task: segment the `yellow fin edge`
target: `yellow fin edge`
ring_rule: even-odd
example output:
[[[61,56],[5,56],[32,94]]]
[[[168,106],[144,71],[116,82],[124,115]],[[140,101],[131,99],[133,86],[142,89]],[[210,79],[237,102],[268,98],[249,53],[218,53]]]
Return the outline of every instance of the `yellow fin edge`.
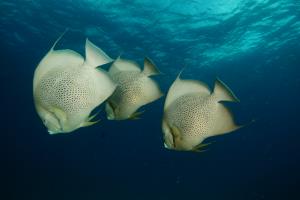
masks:
[[[91,126],[95,124],[100,122],[101,120],[100,119],[95,121],[91,121],[101,112],[99,110],[98,112],[91,116],[90,116],[86,122],[82,123],[81,127],[86,127]]]
[[[85,122],[80,126],[82,127],[86,127],[91,126],[95,124],[100,122],[101,120],[100,119],[96,121],[89,121]]]

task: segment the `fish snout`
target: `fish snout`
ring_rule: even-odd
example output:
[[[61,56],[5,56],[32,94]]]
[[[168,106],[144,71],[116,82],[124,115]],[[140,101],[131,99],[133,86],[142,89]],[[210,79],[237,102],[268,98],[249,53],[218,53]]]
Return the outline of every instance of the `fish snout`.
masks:
[[[164,147],[168,149],[174,149],[174,140],[173,135],[171,131],[172,131],[170,127],[166,121],[164,119],[162,125],[162,130],[164,134]]]
[[[54,116],[48,115],[43,120],[44,125],[47,127],[48,131],[48,133],[52,135],[55,134],[63,132],[63,128],[62,128],[60,123],[58,119]]]

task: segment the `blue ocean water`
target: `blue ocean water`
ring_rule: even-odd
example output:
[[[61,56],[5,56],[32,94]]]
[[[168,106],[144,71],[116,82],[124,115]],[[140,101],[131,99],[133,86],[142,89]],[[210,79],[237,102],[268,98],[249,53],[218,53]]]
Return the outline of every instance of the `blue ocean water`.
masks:
[[[8,169],[4,171],[3,179],[9,187],[7,197],[0,199],[27,199],[32,200],[73,199],[96,200],[100,199],[175,200],[179,199],[228,200],[249,200],[300,199],[299,191],[300,181],[299,171],[300,163],[299,131],[300,93],[300,1],[293,0],[130,0],[0,0],[0,33],[2,68],[1,72],[4,118],[1,133],[9,138],[2,146],[10,150],[3,151],[7,157]],[[126,121],[106,121],[103,105],[100,117],[102,121],[97,125],[80,129],[71,134],[49,135],[35,111],[32,95],[33,72],[41,59],[47,52],[53,43],[66,28],[70,29],[59,44],[58,48],[71,48],[83,54],[86,36],[113,58],[120,56],[138,61],[141,65],[145,55],[151,58],[163,74],[155,77],[165,94],[181,69],[185,67],[182,77],[201,80],[208,83],[212,88],[216,76],[227,83],[242,102],[230,105],[239,124],[246,124],[255,118],[255,122],[235,132],[206,140],[214,142],[205,153],[194,153],[170,151],[164,148],[161,127],[164,97],[144,107],[145,112],[140,120]]]

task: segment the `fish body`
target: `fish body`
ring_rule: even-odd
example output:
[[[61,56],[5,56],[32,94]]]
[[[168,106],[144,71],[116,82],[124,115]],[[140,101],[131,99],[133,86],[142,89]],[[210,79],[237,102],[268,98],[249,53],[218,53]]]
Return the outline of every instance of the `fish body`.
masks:
[[[111,76],[113,80],[117,83],[117,88],[113,94],[106,103],[106,108],[107,118],[111,120],[115,120],[136,119],[140,113],[136,112],[140,107],[154,101],[162,96],[162,93],[157,83],[148,76],[154,75],[159,73],[153,63],[147,58],[145,59],[144,64],[144,70],[142,71],[136,63],[131,61],[118,58],[111,67],[108,72]]]
[[[232,114],[225,106],[222,102],[225,101],[231,101],[236,102],[238,100],[225,84],[219,80],[216,81],[214,91],[211,93],[210,89],[202,82],[191,80],[182,80],[179,76],[169,89],[164,108],[164,113],[162,125],[164,136],[165,147],[169,149],[185,151],[199,151],[199,147],[204,146],[202,143],[206,138],[231,132],[241,127],[234,123]]]
[[[115,89],[116,85],[105,71],[95,67],[112,61],[102,50],[93,44],[87,38],[86,43],[86,56],[85,60],[80,54],[68,49],[64,50],[53,50],[56,44],[60,38],[59,38],[37,67],[34,74],[33,87],[33,93],[35,106],[38,114],[47,128],[50,134],[63,133],[71,132],[81,127],[88,126],[95,123],[91,121],[94,116],[89,116],[93,109],[99,105],[111,95]]]

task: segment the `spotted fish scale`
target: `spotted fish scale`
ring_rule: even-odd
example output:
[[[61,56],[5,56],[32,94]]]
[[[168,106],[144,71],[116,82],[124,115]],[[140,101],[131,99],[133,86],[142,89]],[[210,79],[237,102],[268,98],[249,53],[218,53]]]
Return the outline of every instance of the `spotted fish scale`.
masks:
[[[164,109],[165,109],[162,126],[164,134],[165,147],[170,149],[188,151],[201,151],[202,146],[203,148],[207,144],[201,144],[206,138],[231,132],[241,127],[235,124],[232,113],[220,102],[228,101],[237,102],[238,100],[228,87],[223,82],[218,79],[215,82],[215,86],[212,93],[205,84],[199,81],[191,80],[183,80],[178,76],[170,88],[166,99]]]
[[[147,58],[144,59],[144,68],[142,71],[140,68],[134,61],[122,59],[119,57],[111,66],[108,73],[110,74],[113,80],[117,83],[117,87],[114,93],[108,100],[106,104],[106,108],[107,118],[111,120],[140,119],[138,118],[142,112],[138,112],[139,108],[149,103],[154,101],[162,96],[162,93],[157,83],[148,76],[159,74],[159,72],[155,65]]]
[[[61,70],[50,71],[44,79],[38,85],[36,93],[37,93],[38,99],[43,105],[48,106],[55,106],[60,109],[64,110],[66,113],[71,114],[77,112],[79,112],[83,109],[87,109],[92,106],[91,96],[93,98],[96,94],[95,88],[91,87],[93,85],[93,81],[87,77],[81,75],[80,71],[70,70],[65,70],[63,69]]]
[[[167,117],[171,124],[175,124],[182,132],[186,134],[182,137],[193,137],[201,135],[205,136],[211,125],[211,111],[213,107],[212,101],[208,97],[202,96],[198,94],[191,94],[182,96],[175,101],[170,107],[168,112],[166,113]]]
[[[142,88],[140,82],[140,81],[142,77],[139,72],[134,72],[130,71],[132,72],[121,72],[117,74],[113,77],[113,80],[117,82],[118,84],[117,88],[111,99],[113,99],[119,101],[114,103],[118,104],[121,108],[123,106],[122,104],[126,105],[130,104],[134,104],[139,101],[142,97]]]

